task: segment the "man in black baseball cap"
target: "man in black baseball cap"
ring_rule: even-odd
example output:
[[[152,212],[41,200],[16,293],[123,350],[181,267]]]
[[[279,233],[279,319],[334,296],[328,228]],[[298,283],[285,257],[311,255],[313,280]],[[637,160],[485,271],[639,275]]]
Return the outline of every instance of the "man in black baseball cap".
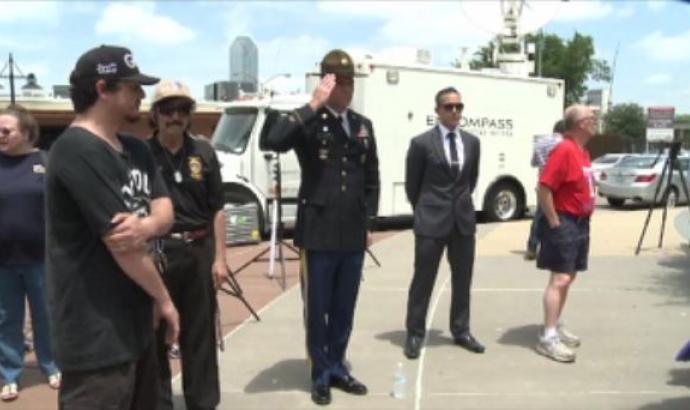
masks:
[[[86,52],[79,58],[70,76],[70,83],[74,85],[85,80],[102,78],[106,79],[137,82],[142,85],[155,85],[159,80],[158,78],[141,74],[135,62],[131,51],[127,48],[115,46],[102,45]]]
[[[137,94],[138,98],[124,115],[126,121],[135,122],[139,120],[139,105],[145,94],[140,86],[156,84],[160,79],[140,73],[130,50],[126,48],[117,46],[102,45],[86,52],[78,59],[70,76],[70,96],[76,113],[81,114],[88,110],[96,103],[99,96],[99,88],[106,93],[115,92],[117,88],[123,86],[128,87]],[[111,112],[117,116],[117,112]]]
[[[46,177],[47,283],[54,351],[63,376],[59,397],[59,408],[65,410],[107,408],[123,410],[156,408],[158,385],[153,323],[154,311],[166,324],[168,343],[175,342],[179,329],[178,314],[149,252],[148,242],[166,233],[172,224],[173,210],[169,195],[150,151],[142,140],[118,132],[126,122],[139,120],[139,106],[144,95],[141,85],[152,84],[159,80],[140,73],[128,49],[111,46],[101,46],[87,52],[79,58],[70,77],[70,94],[76,113],[75,120],[58,138],[51,148],[51,158]]]

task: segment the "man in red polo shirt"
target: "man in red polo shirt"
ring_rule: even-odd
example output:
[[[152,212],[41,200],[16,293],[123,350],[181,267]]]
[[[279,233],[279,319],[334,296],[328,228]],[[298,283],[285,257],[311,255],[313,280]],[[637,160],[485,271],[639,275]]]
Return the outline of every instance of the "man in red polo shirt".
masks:
[[[537,261],[538,268],[552,271],[543,297],[544,313],[544,328],[536,347],[538,352],[554,360],[561,362],[573,362],[576,356],[573,348],[580,346],[580,339],[564,328],[560,319],[570,286],[574,280],[577,272],[586,270],[589,247],[589,220],[594,208],[595,188],[589,154],[584,147],[596,132],[597,119],[591,108],[581,105],[574,105],[567,108],[564,114],[564,141],[555,148],[547,162],[539,184],[539,200],[548,224],[542,233],[542,244]]]

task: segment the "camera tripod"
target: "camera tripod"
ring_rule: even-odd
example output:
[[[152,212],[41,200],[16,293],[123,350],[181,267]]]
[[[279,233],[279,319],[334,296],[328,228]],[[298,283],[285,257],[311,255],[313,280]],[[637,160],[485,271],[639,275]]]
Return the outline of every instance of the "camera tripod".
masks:
[[[234,272],[238,273],[256,261],[269,261],[269,269],[266,276],[274,280],[275,261],[278,260],[281,269],[280,284],[282,289],[285,290],[287,285],[285,265],[285,260],[298,260],[300,251],[283,240],[284,225],[282,219],[282,187],[280,158],[278,153],[264,155],[267,160],[273,160],[272,174],[273,182],[273,197],[271,200],[272,210],[271,233],[269,245],[240,267]],[[298,256],[286,258],[283,251],[284,246],[288,248]],[[270,253],[268,258],[263,258],[266,253]]]
[[[220,285],[219,290],[241,301],[251,314],[259,322],[260,318],[244,296],[243,291],[239,283],[235,277],[236,272],[233,272],[229,266],[227,266],[228,276],[225,282]],[[220,351],[225,351],[225,344],[222,331],[222,326],[220,312],[220,308],[217,297],[215,299],[216,304],[215,307],[215,328],[218,347]],[[223,286],[227,284],[228,288]]]
[[[664,199],[668,198],[672,191],[672,182],[674,171],[677,171],[680,177],[682,191],[686,199],[688,208],[690,209],[690,198],[683,169],[679,169],[677,157],[681,147],[681,142],[674,142],[669,145],[669,152],[665,160],[659,180],[651,203],[649,207],[640,237],[635,251],[635,255],[639,254],[643,240],[647,230],[653,211],[662,188],[665,187]],[[659,238],[658,247],[662,248],[667,215],[668,201],[664,200],[662,216],[662,221]],[[662,152],[660,152],[654,162],[655,164],[661,158]]]
[[[227,266],[228,276],[225,283],[221,284],[219,290],[223,291],[223,292],[240,300],[249,311],[256,320],[261,321],[258,315],[249,303],[244,296],[243,291],[239,283],[235,277],[238,272],[233,272],[229,266]],[[224,287],[226,284],[228,288]]]

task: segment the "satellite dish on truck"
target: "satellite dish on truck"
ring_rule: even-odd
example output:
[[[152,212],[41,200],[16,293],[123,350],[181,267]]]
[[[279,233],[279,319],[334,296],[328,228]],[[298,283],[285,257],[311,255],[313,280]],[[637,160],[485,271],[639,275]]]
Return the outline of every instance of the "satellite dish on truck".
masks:
[[[493,53],[492,58],[495,65],[504,73],[513,75],[527,77],[534,69],[534,62],[528,58],[530,54],[534,54],[534,44],[525,44],[525,35],[539,29],[555,17],[561,6],[561,2],[530,1],[524,0],[502,0],[498,2],[461,2],[460,7],[467,20],[480,29],[494,34],[495,38],[492,49]]]

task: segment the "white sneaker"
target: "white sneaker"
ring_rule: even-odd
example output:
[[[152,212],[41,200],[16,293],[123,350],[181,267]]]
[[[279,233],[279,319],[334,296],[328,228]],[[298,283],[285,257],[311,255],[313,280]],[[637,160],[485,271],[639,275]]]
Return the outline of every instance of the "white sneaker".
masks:
[[[544,339],[540,338],[536,346],[537,352],[547,357],[559,362],[564,362],[566,363],[575,361],[576,353],[567,346],[558,338],[554,338]]]
[[[60,372],[56,372],[48,377],[48,383],[49,387],[55,390],[59,390],[61,386],[61,374]]]
[[[571,332],[566,328],[562,325],[557,326],[557,330],[560,340],[567,346],[571,348],[575,348],[581,346],[581,341],[579,337]]]

